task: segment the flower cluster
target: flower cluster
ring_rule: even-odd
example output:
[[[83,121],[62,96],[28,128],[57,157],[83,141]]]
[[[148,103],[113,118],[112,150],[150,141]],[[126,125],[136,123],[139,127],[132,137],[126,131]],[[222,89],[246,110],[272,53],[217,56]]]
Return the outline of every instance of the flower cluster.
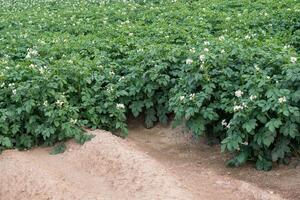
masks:
[[[55,103],[57,106],[62,107],[65,102],[61,100],[57,100]]]
[[[125,109],[125,105],[123,104],[117,104],[116,107],[118,109]]]
[[[229,129],[231,126],[231,122],[227,123],[225,119],[223,119],[221,123],[222,127],[223,125],[224,127]]]
[[[34,49],[30,48],[28,50],[27,48],[27,53],[26,58],[29,59],[31,58],[39,55],[38,51]]]
[[[233,109],[235,112],[240,111],[244,109],[244,106],[242,105],[235,105],[233,108]]]
[[[251,101],[253,101],[258,98],[257,97],[256,95],[251,95],[250,98]]]
[[[235,93],[235,96],[238,97],[242,97],[243,93],[241,90],[237,90]]]
[[[193,63],[193,60],[189,58],[186,60],[186,64],[189,65]]]
[[[290,59],[292,63],[296,63],[297,62],[297,58],[295,57],[291,57],[291,59]]]
[[[279,104],[280,102],[281,104],[286,102],[287,101],[285,96],[281,97],[278,99]]]

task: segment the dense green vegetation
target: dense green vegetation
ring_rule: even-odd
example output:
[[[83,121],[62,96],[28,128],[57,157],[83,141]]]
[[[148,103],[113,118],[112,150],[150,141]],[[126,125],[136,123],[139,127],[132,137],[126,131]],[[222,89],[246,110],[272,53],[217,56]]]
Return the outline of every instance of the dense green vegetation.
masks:
[[[234,158],[227,163],[232,166],[238,166],[249,160],[255,161],[259,170],[270,170],[273,162],[288,162],[289,158],[299,152],[300,140],[300,64],[299,60],[300,46],[300,3],[296,0],[247,0],[233,1],[211,0],[121,1],[81,0],[0,0],[0,150],[15,147],[21,149],[43,144],[50,145],[69,138],[76,138],[80,143],[89,138],[83,134],[83,127],[100,128],[127,134],[126,115],[145,116],[145,125],[150,128],[157,122],[167,123],[169,114],[174,113],[174,125],[184,124],[195,136],[204,136],[222,142],[222,151],[227,150],[234,153]]]

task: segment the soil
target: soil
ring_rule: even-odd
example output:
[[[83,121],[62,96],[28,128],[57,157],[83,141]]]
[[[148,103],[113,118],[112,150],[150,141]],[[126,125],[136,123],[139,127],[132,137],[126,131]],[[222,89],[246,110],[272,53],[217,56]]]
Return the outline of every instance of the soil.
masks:
[[[198,193],[207,194],[206,199],[287,199],[300,200],[300,171],[299,160],[294,159],[289,165],[275,165],[272,170],[267,172],[255,170],[254,163],[249,163],[244,166],[237,168],[226,167],[226,163],[232,156],[228,154],[221,153],[219,145],[209,146],[204,139],[195,139],[188,133],[184,133],[183,127],[174,129],[169,126],[158,125],[150,129],[145,129],[140,122],[134,121],[130,121],[130,130],[128,140],[132,142],[142,150],[168,168],[170,172],[189,188]],[[223,197],[219,197],[212,193],[218,193]]]
[[[259,172],[249,165],[237,169],[226,168],[224,164],[229,155],[221,154],[218,146],[210,147],[202,141],[196,141],[188,134],[183,134],[180,128],[172,129],[168,126],[158,125],[151,129],[145,129],[140,122],[132,121],[130,125],[129,137],[125,140],[115,136],[108,132],[99,130],[89,132],[96,137],[83,145],[79,145],[72,141],[68,141],[66,153],[55,155],[50,155],[51,148],[37,148],[27,151],[7,150],[0,157],[0,200],[70,200],[77,200],[81,199],[90,200],[102,199],[106,200],[125,199],[141,200],[145,199],[176,199],[180,200],[199,199],[211,200],[228,199],[254,199],[278,200],[285,199],[300,199],[300,169],[292,166],[279,166],[270,172]]]

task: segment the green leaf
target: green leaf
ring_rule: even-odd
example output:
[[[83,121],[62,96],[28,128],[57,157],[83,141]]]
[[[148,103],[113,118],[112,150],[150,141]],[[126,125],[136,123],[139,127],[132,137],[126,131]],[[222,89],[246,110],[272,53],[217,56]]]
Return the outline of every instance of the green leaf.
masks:
[[[159,122],[165,125],[168,123],[168,115],[167,117],[168,110],[163,106],[161,105],[157,107],[157,113],[159,120]]]
[[[59,144],[54,147],[50,153],[52,155],[60,154],[65,152],[66,149],[66,145],[64,143],[60,143],[62,144]]]
[[[19,140],[17,140],[19,144],[16,146],[19,148],[24,148],[22,147],[29,148],[33,146],[33,141],[31,136],[27,135],[22,135],[17,139]]]
[[[299,131],[297,125],[289,121],[285,123],[284,126],[283,125],[280,129],[280,132],[283,133],[284,136],[291,136],[289,137],[294,138],[299,135]]]
[[[11,148],[12,147],[12,143],[10,139],[11,138],[0,136],[0,143],[3,147],[7,148]]]
[[[75,135],[75,138],[76,142],[80,143],[78,144],[83,144],[88,141],[90,141],[94,136],[95,138],[95,135],[89,134],[85,134],[81,132],[77,132]]]
[[[26,101],[24,104],[25,109],[27,113],[30,113],[33,106],[35,105],[34,100],[28,100],[30,101]]]
[[[257,170],[270,171],[272,168],[272,162],[261,157],[256,161],[256,166]]]
[[[249,133],[253,130],[254,130],[257,124],[255,119],[252,119],[248,121],[241,126]]]
[[[130,106],[132,112],[135,118],[136,117],[142,112],[142,109],[144,105],[143,101],[134,101]]]
[[[292,96],[292,100],[296,102],[300,101],[300,89],[299,89],[293,93]]]
[[[194,135],[198,137],[202,135],[205,129],[204,122],[204,120],[200,117],[196,117],[198,118],[193,118],[189,120],[186,122],[186,126],[187,126],[189,130],[191,130]]]
[[[284,138],[281,138],[275,145],[275,146],[272,151],[271,153],[272,159],[273,162],[277,161],[279,159],[283,159],[285,155],[285,154],[290,152],[289,143],[290,143],[288,139]]]
[[[55,129],[51,127],[52,128],[44,128],[42,131],[42,135],[44,139],[45,140],[50,137],[50,135],[54,134],[55,133]]]
[[[280,119],[279,118],[275,119],[277,118],[275,118],[271,119],[265,126],[272,132],[275,132],[276,128],[279,128],[282,123]]]
[[[157,117],[155,115],[156,113],[154,109],[152,108],[153,109],[148,109],[146,112],[145,122],[146,128],[150,128],[153,127],[154,123],[155,122],[157,121]]]
[[[258,145],[264,145],[268,147],[269,146],[274,142],[276,134],[276,132],[272,132],[266,129],[262,129],[254,136],[254,140],[257,142]]]
[[[227,162],[226,164],[230,167],[238,167],[245,163],[248,159],[250,155],[250,152],[245,150],[240,152],[239,153],[239,154],[232,159]]]
[[[215,110],[211,108],[207,108],[205,109],[203,108],[200,113],[202,114],[204,119],[213,120],[219,119],[218,118],[218,114],[214,111]]]
[[[16,134],[19,130],[20,129],[20,125],[16,124],[14,124],[11,126],[11,130],[12,134]]]
[[[263,114],[259,114],[258,113],[257,118],[261,123],[265,124],[267,121],[267,117]]]
[[[197,114],[197,109],[193,107],[190,107],[186,109],[185,115],[185,119],[187,119],[187,120],[194,116],[195,114],[196,112]]]
[[[221,149],[223,153],[225,150],[226,149],[230,151],[232,151],[239,150],[240,146],[241,142],[242,144],[242,139],[239,133],[236,133],[232,134],[228,136],[221,142],[222,144]]]

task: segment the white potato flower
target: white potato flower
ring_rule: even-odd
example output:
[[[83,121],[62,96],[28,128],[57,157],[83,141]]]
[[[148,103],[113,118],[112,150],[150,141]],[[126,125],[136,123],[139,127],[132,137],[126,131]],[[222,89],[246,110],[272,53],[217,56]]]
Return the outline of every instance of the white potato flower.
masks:
[[[36,65],[32,64],[28,66],[31,68],[33,68],[31,69],[38,67]]]
[[[231,123],[230,121],[226,127],[227,128],[229,129],[231,127]]]
[[[117,104],[116,107],[118,109],[125,109],[125,105],[123,104]]]
[[[47,100],[43,102],[43,104],[46,108],[48,105],[48,101]]]
[[[179,97],[180,101],[183,101],[185,98],[185,96],[181,96]]]
[[[295,57],[291,57],[290,60],[292,63],[296,63],[297,62],[297,58]]]
[[[193,63],[193,60],[189,58],[186,60],[186,64],[187,64],[189,65]]]
[[[251,101],[253,101],[258,97],[255,95],[251,95],[250,98]]]
[[[234,109],[235,112],[239,111],[244,109],[245,108],[241,105],[235,105],[233,109]]]
[[[191,94],[190,95],[190,100],[193,100],[195,97],[195,93]]]
[[[44,74],[45,71],[44,68],[40,68],[39,71],[41,74]]]
[[[287,101],[285,96],[281,97],[278,99],[279,104],[280,103],[283,103]]]
[[[235,96],[237,97],[241,97],[243,94],[244,93],[240,90],[236,90],[238,91],[235,91]]]
[[[199,56],[200,61],[204,62],[205,60],[205,54],[204,56],[203,54]]]
[[[219,39],[220,41],[224,41],[225,39],[225,37],[224,36],[220,36]]]
[[[70,123],[75,124],[77,123],[77,119],[75,119],[71,118],[70,121]]]
[[[203,65],[205,64],[201,64],[200,67],[201,70],[203,70],[205,66]]]
[[[228,125],[225,119],[223,119],[221,123],[223,127],[224,125],[226,127]]]
[[[190,52],[195,53],[196,51],[196,49],[195,48],[191,48],[190,51]]]
[[[55,104],[61,107],[64,103],[63,101],[59,100],[58,100],[54,103],[57,103]]]
[[[30,59],[32,57],[40,55],[39,54],[37,50],[30,48],[28,49],[27,50],[27,54],[25,58]]]

